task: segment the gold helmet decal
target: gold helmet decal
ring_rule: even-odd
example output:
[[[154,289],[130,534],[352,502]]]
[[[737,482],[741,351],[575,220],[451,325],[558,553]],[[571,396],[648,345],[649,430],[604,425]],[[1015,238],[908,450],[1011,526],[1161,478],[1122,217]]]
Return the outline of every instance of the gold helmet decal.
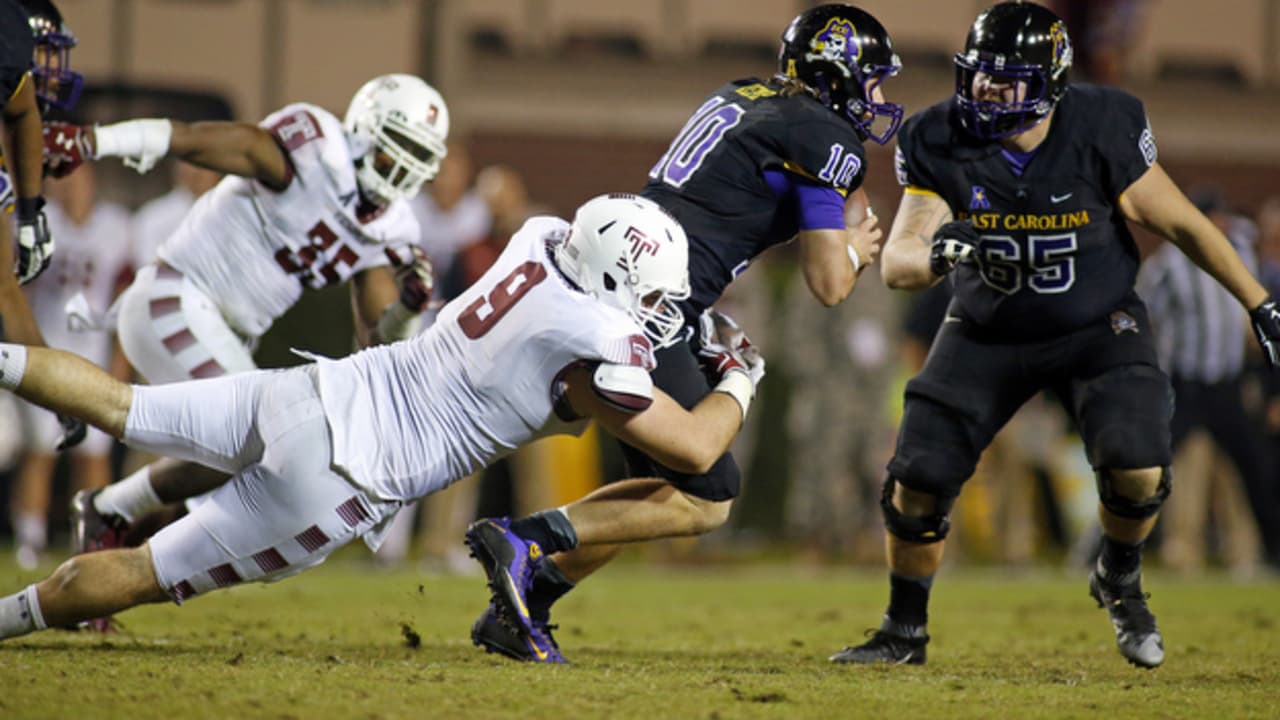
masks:
[[[1065,23],[1059,20],[1052,24],[1049,31],[1051,41],[1053,45],[1052,74],[1054,78],[1058,77],[1071,66],[1073,58],[1073,52]]]

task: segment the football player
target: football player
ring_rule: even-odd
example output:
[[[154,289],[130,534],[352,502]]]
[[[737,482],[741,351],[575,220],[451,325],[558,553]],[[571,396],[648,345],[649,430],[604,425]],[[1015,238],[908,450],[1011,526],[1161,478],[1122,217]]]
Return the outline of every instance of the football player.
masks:
[[[528,221],[481,280],[440,311],[438,321],[423,335],[349,356],[284,370],[250,372],[166,385],[130,387],[82,359],[57,350],[0,343],[0,387],[39,404],[74,414],[134,446],[214,466],[234,477],[189,515],[166,527],[140,547],[75,555],[46,579],[0,599],[0,639],[149,603],[186,601],[198,594],[248,581],[275,581],[321,563],[332,551],[359,536],[375,548],[386,525],[403,504],[445,487],[527,442],[553,433],[581,434],[592,418],[624,441],[687,473],[705,472],[736,436],[764,369],[757,354],[722,346],[711,363],[718,378],[713,391],[689,411],[651,383],[655,347],[670,345],[679,329],[677,302],[690,294],[686,238],[678,222],[654,203],[631,194],[597,196],[579,208],[572,224],[546,216]],[[508,583],[532,571],[540,558],[533,551],[504,565]]]
[[[955,294],[923,369],[905,388],[905,410],[881,502],[886,529],[891,601],[881,625],[868,641],[833,655],[835,663],[925,663],[927,601],[948,533],[950,508],[985,447],[1023,402],[1044,389],[1052,392],[1076,421],[1097,479],[1103,536],[1100,556],[1089,578],[1089,593],[1110,615],[1120,652],[1133,665],[1153,669],[1165,660],[1163,641],[1141,585],[1141,548],[1169,491],[1171,382],[1158,366],[1147,310],[1133,289],[1140,256],[1125,221],[1134,221],[1171,241],[1221,284],[1249,311],[1259,342],[1273,367],[1280,349],[1280,317],[1275,302],[1250,274],[1221,232],[1185,198],[1158,163],[1156,143],[1140,100],[1117,89],[1068,83],[1073,50],[1064,23],[1048,9],[1029,2],[1005,2],[978,15],[956,60],[956,95],[909,118],[898,139],[897,171],[904,193],[885,248],[881,272],[889,287],[915,289],[949,281]]]
[[[252,347],[274,321],[298,301],[304,291],[350,282],[358,340],[363,346],[410,337],[430,299],[434,280],[429,261],[416,245],[420,231],[407,201],[435,176],[445,151],[450,115],[438,91],[417,77],[393,73],[369,80],[354,96],[342,121],[318,106],[297,102],[274,112],[258,125],[225,121],[187,123],[166,119],[133,120],[94,128],[50,123],[46,136],[57,173],[73,172],[84,160],[117,157],[144,173],[166,154],[227,175],[213,189],[203,194],[118,301],[118,335],[129,361],[148,383],[165,383],[255,370]],[[73,542],[80,552],[118,545],[128,524],[168,503],[190,498],[192,466],[164,459],[95,494],[79,493],[72,501]],[[212,471],[198,473],[207,490],[221,484],[226,476]]]
[[[20,286],[36,278],[48,266],[55,247],[43,210],[42,181],[43,145],[41,138],[41,113],[49,108],[70,109],[78,99],[83,83],[82,77],[70,69],[69,52],[77,44],[56,6],[48,0],[0,0],[0,101],[3,105],[4,135],[4,168],[0,170],[0,207],[17,215],[16,258],[11,225],[7,220],[0,223],[0,339],[41,346],[45,343]],[[85,426],[72,418],[60,417],[64,433],[57,445],[58,450],[75,445],[85,437]]]
[[[817,300],[830,307],[851,293],[859,273],[877,258],[881,233],[865,208],[853,199],[852,224],[846,225],[846,199],[858,196],[866,170],[863,141],[888,142],[902,119],[903,107],[886,101],[882,84],[902,68],[887,32],[872,15],[849,5],[829,4],[809,9],[794,19],[782,36],[777,75],[767,79],[743,79],[719,88],[703,101],[652,169],[642,194],[672,212],[689,234],[691,297],[681,304],[676,343],[659,351],[653,383],[689,408],[711,390],[696,361],[703,345],[697,332],[700,315],[719,298],[728,284],[765,250],[797,238],[805,280]],[[731,455],[722,455],[708,472],[688,473],[623,442],[630,479],[608,485],[573,504],[511,521],[512,547],[479,548],[481,557],[522,552],[521,544],[535,543],[552,556],[513,602],[488,607],[472,627],[475,644],[523,661],[563,660],[549,629],[551,604],[615,556],[629,535],[609,531],[623,513],[647,513],[654,538],[702,534],[722,526],[739,491],[739,471]],[[722,326],[706,336],[734,335],[734,328]]]

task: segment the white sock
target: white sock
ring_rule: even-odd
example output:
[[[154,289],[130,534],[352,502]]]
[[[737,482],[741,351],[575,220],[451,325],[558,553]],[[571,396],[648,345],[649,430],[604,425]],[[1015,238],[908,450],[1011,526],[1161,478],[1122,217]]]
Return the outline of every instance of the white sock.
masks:
[[[47,627],[40,608],[35,584],[31,584],[21,591],[0,599],[0,639],[22,636],[37,630],[43,630]]]
[[[152,511],[159,509],[164,505],[152,486],[150,476],[150,466],[146,466],[127,477],[102,489],[94,498],[93,504],[98,513],[119,515],[127,521],[132,522]]]
[[[23,346],[14,344],[0,343],[0,389],[12,391],[17,388],[25,372],[27,356],[27,349]]]
[[[25,512],[19,512],[12,517],[15,537],[18,544],[29,546],[37,550],[44,550],[47,544],[47,525],[45,517],[41,514]]]

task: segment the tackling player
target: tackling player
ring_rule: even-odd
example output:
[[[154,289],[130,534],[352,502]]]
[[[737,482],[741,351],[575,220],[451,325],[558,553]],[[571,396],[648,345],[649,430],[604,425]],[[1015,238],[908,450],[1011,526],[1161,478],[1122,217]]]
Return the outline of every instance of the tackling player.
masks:
[[[199,593],[248,581],[275,581],[319,564],[334,550],[358,536],[375,548],[386,525],[402,505],[446,486],[534,439],[556,433],[581,434],[591,417],[620,438],[687,472],[703,472],[729,446],[742,422],[763,369],[759,356],[721,347],[716,388],[688,412],[650,382],[654,347],[670,343],[680,325],[652,321],[680,315],[674,303],[689,294],[686,238],[678,223],[655,204],[635,195],[599,196],[580,207],[572,224],[543,216],[528,221],[481,280],[442,309],[433,328],[413,339],[302,367],[155,386],[126,386],[74,354],[0,343],[0,386],[38,404],[75,414],[136,447],[213,466],[234,476],[191,514],[166,527],[141,547],[74,555],[48,578],[0,600],[0,639],[158,601],[184,602]]]
[[[881,626],[867,642],[832,655],[834,663],[925,663],[928,598],[949,529],[949,510],[993,436],[1032,395],[1048,389],[1075,419],[1097,478],[1103,534],[1101,554],[1089,579],[1089,593],[1109,612],[1121,654],[1137,667],[1152,668],[1164,662],[1163,641],[1141,585],[1141,548],[1170,489],[1170,422],[1173,398],[1168,377],[1159,369],[1146,308],[1133,290],[1140,256],[1125,221],[1136,222],[1171,241],[1234,295],[1250,315],[1267,359],[1274,367],[1280,359],[1280,313],[1219,230],[1186,199],[1158,163],[1155,140],[1141,102],[1117,89],[1067,83],[1073,50],[1064,23],[1048,9],[1032,3],[1006,2],[979,14],[956,61],[956,96],[911,117],[900,135],[896,165],[904,192],[884,253],[882,273],[888,286],[905,289],[925,288],[946,277],[955,295],[923,369],[906,387],[904,416],[883,492],[891,598]]]

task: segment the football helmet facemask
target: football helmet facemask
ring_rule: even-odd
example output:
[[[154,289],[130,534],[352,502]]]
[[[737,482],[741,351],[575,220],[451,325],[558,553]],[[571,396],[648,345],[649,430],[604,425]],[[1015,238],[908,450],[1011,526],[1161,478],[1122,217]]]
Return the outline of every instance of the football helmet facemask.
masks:
[[[649,199],[626,193],[614,193],[595,197],[578,208],[567,236],[556,249],[556,263],[568,278],[585,292],[608,305],[624,311],[643,328],[645,334],[656,347],[666,347],[675,342],[685,318],[677,304],[690,296],[687,237],[680,223],[660,206]]]
[[[888,142],[900,127],[904,112],[902,104],[873,101],[874,90],[887,78],[899,74],[902,64],[884,27],[869,13],[846,4],[828,4],[815,7],[794,18],[784,33],[779,54],[779,71],[781,75],[797,79],[813,90],[824,105],[849,121],[862,138],[869,138],[881,144]],[[873,129],[878,123],[884,127],[878,133]]]
[[[65,24],[58,8],[49,0],[19,0],[29,17],[29,22],[35,41],[35,51],[31,73],[35,83],[35,91],[42,104],[65,110],[72,108],[78,100],[83,88],[83,76],[70,69],[70,50],[77,45],[76,37]]]
[[[414,196],[424,183],[434,178],[446,153],[446,144],[449,127],[449,114],[444,99],[434,88],[415,76],[404,74],[389,74],[372,79],[360,88],[351,101],[344,120],[344,126],[357,163],[357,181],[366,199],[379,205]]]
[[[1072,62],[1072,47],[1065,23],[1047,8],[1028,2],[1004,2],[991,7],[979,15],[968,33],[964,51],[955,56],[957,102],[961,123],[974,136],[985,139],[994,139],[1024,132],[1042,121],[1056,106],[1068,88],[1068,72]],[[1020,98],[1009,103],[980,99],[974,95],[975,76],[980,73],[988,75],[998,82],[1012,84]]]

